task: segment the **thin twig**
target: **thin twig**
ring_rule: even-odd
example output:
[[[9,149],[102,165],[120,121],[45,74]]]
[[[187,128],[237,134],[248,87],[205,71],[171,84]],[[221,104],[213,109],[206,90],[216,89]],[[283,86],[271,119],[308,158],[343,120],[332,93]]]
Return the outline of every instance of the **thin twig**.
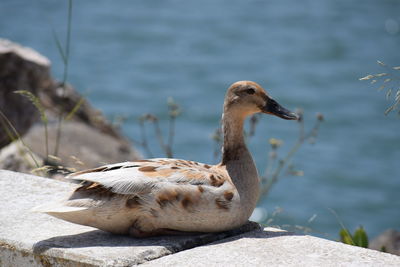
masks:
[[[46,159],[47,161],[49,153],[48,134],[48,119],[45,112],[45,109],[41,103],[39,98],[36,96],[31,92],[27,90],[18,90],[13,92],[15,93],[25,97],[31,102],[38,111],[40,113],[40,117],[42,122],[44,126],[45,144],[45,149]]]
[[[146,132],[145,127],[144,120],[140,119],[139,121],[141,136],[141,143],[140,143],[142,147],[143,147],[146,152],[148,156],[148,157],[153,158],[153,155],[148,145]]]
[[[281,172],[290,161],[293,156],[299,149],[305,141],[311,138],[316,136],[320,125],[323,120],[323,116],[321,114],[317,114],[317,119],[314,125],[310,131],[306,135],[304,132],[304,121],[302,116],[300,117],[299,124],[300,129],[299,133],[299,137],[294,145],[284,158],[279,160],[278,165],[275,170],[269,178],[268,176],[272,167],[267,165],[268,168],[266,172],[266,176],[260,178],[265,183],[262,187],[261,192],[262,195],[267,195],[272,187],[278,180]],[[275,160],[271,155],[269,160]],[[276,148],[271,151],[276,153]],[[276,157],[276,154],[273,156]]]
[[[154,126],[154,130],[159,143],[161,148],[162,148],[168,158],[169,155],[168,152],[168,149],[164,142],[164,141],[161,129],[159,124],[158,119],[154,120],[152,122]]]
[[[215,145],[214,146],[213,161],[216,162],[221,153],[222,145],[222,130],[220,127],[216,129],[212,137],[213,140]]]
[[[28,153],[32,159],[38,169],[40,166],[33,155],[33,153],[32,151],[26,143],[25,143],[20,135],[11,122],[1,110],[0,109],[0,114],[1,116],[11,129],[14,133],[15,136],[20,140],[22,144],[26,149]]]
[[[269,154],[265,171],[264,177],[262,177],[262,182],[266,182],[263,180],[267,180],[265,178],[270,176],[272,169],[273,165],[274,166],[277,159],[277,151],[276,147],[273,147],[271,152]]]
[[[68,0],[68,10],[67,27],[67,31],[65,49],[65,53],[63,52],[62,47],[61,47],[59,42],[57,42],[57,45],[59,49],[61,56],[63,59],[64,67],[62,85],[62,92],[61,99],[62,101],[65,97],[66,86],[68,75],[69,58],[70,48],[71,27],[72,17],[72,0]],[[63,112],[62,108],[60,108],[58,116],[57,125],[57,129],[55,146],[54,155],[58,154],[61,136],[61,132],[64,112]],[[55,39],[58,40],[58,38]]]
[[[166,147],[167,150],[166,151],[167,157],[172,158],[173,156],[173,154],[172,149],[175,132],[175,116],[171,116],[170,114],[169,119],[169,130],[168,139],[168,143]]]

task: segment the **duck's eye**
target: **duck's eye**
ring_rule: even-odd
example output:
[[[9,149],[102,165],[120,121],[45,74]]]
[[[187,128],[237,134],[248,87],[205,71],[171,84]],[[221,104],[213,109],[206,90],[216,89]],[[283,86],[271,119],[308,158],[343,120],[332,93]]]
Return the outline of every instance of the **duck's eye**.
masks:
[[[255,94],[255,89],[251,88],[247,89],[246,92],[248,94],[252,94],[250,95]]]

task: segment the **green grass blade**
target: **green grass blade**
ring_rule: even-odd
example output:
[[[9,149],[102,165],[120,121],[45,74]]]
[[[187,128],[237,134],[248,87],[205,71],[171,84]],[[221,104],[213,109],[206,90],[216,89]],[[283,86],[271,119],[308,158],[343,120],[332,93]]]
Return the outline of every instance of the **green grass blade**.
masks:
[[[355,245],[361,247],[368,248],[368,237],[365,231],[361,225],[359,228],[357,228],[353,236],[353,238]]]
[[[72,13],[72,8],[73,2],[74,1],[70,0],[68,2],[68,19],[67,30],[66,47],[66,51],[65,55],[68,62],[70,47],[70,43],[71,31]]]
[[[342,228],[339,233],[340,237],[340,241],[345,244],[354,245],[355,245],[355,244],[351,235],[347,229],[343,228]]]
[[[338,215],[332,208],[328,208],[328,209],[336,218],[341,227],[341,229],[339,233],[341,240],[343,243],[350,244],[350,245],[354,245],[354,241],[351,235],[340,219]],[[343,242],[341,239],[343,238]],[[343,235],[343,237],[341,236]]]
[[[45,138],[45,144],[46,158],[47,158],[49,154],[48,135],[48,119],[45,112],[45,108],[41,105],[39,98],[29,91],[25,90],[17,90],[19,91],[14,91],[14,93],[21,95],[27,98],[36,108],[39,112],[40,114],[41,120],[44,126]]]
[[[58,36],[55,30],[53,28],[52,31],[53,37],[57,47],[59,53],[62,59],[64,66],[66,63],[66,57],[60,41]]]
[[[39,98],[29,91],[25,90],[16,90],[18,91],[14,91],[14,93],[21,95],[27,98],[36,108],[39,111],[41,118],[42,121],[47,123],[48,121],[47,116],[46,116],[44,107],[41,104]]]
[[[26,144],[23,140],[21,136],[20,136],[18,132],[11,122],[4,113],[0,110],[0,115],[3,119],[8,125],[7,129],[8,128],[11,129],[15,136],[20,140],[22,144],[26,149],[28,153],[32,159],[38,169],[40,166],[33,155],[33,153],[31,149]]]
[[[67,115],[65,118],[66,121],[67,119],[67,121],[71,119],[76,113],[82,105],[84,103],[85,99],[83,96],[76,104],[73,108]]]
[[[65,53],[63,53],[64,57],[64,67],[62,85],[62,97],[65,97],[65,90],[68,77],[68,69],[69,61],[70,47],[71,33],[72,13],[73,1],[69,0],[68,3],[67,32],[65,48]],[[63,121],[63,117],[64,115],[62,110],[59,111],[58,117],[57,128],[55,144],[54,155],[57,156],[59,149],[60,142],[61,138],[61,130]],[[58,42],[57,46],[61,48],[60,42]]]

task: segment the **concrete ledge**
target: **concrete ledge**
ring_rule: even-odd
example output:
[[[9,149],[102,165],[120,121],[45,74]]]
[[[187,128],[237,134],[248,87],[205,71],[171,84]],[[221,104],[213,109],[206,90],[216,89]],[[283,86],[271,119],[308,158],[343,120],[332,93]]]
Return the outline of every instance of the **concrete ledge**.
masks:
[[[372,250],[348,245],[315,237],[304,235],[298,235],[272,228],[266,228],[263,230],[257,230],[219,241],[203,246],[184,251],[145,263],[144,266],[180,266],[184,263],[185,266],[205,266],[209,267],[218,266],[326,266],[352,266],[356,267],[363,266],[400,266],[400,257],[393,255]]]
[[[130,266],[140,264],[155,266],[263,266],[269,265],[278,266],[400,266],[400,257],[367,249],[360,248],[310,236],[298,235],[271,228],[261,229],[257,223],[249,223],[237,230],[216,234],[205,234],[193,236],[161,237],[142,239],[114,235],[89,227],[76,225],[44,215],[28,212],[32,207],[66,196],[75,185],[54,180],[7,171],[0,171],[0,266]]]
[[[58,199],[66,197],[76,185],[49,179],[13,172],[0,170],[0,202],[2,206],[0,212],[0,266],[76,266],[79,262],[79,266],[129,266],[141,263],[180,251],[213,242],[234,235],[260,228],[257,223],[249,223],[238,229],[231,231],[215,234],[205,234],[192,236],[162,237],[143,239],[136,239],[126,236],[113,235],[90,227],[82,226],[62,221],[44,214],[33,213],[29,211],[32,207]]]

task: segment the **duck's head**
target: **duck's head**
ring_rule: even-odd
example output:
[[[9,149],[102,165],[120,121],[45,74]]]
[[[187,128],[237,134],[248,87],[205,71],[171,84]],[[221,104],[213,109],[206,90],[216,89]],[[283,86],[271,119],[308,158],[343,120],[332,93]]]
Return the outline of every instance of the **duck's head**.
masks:
[[[288,110],[284,108],[268,95],[268,94],[261,86],[254,82],[250,81],[238,81],[230,86],[225,97],[224,108],[224,113],[229,112],[233,112],[237,114],[243,115],[245,117],[259,112],[274,115],[287,120],[296,120],[300,117],[295,113]]]

